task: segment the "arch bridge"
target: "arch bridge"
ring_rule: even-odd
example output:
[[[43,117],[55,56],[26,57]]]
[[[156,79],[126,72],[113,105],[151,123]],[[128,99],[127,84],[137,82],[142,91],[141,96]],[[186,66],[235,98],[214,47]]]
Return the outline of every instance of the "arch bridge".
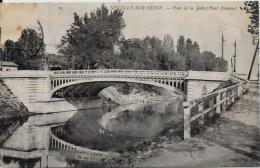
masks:
[[[68,86],[84,83],[97,82],[121,82],[136,83],[150,85],[160,87],[172,92],[185,96],[186,90],[185,79],[187,76],[187,71],[162,71],[140,70],[133,70],[111,69],[101,69],[97,70],[73,70],[57,71],[53,71],[50,76],[51,84],[51,88],[50,99],[54,93],[59,94],[59,90]]]
[[[145,84],[159,87],[184,96],[188,101],[202,95],[203,88],[206,86],[208,92],[213,91],[222,82],[231,79],[231,74],[227,72],[185,71],[173,71],[151,70],[142,70],[120,69],[94,69],[90,70],[70,70],[48,71],[21,70],[10,72],[0,72],[0,78],[19,99],[21,101],[30,109],[30,104],[40,101],[51,101],[54,94],[60,94],[62,89],[68,86],[85,83],[98,82],[123,82]]]

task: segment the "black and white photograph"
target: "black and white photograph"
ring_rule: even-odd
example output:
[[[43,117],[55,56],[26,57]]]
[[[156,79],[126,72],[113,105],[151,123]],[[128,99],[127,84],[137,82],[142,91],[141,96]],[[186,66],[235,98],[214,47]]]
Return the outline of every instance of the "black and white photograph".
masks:
[[[0,3],[0,168],[125,168],[218,167],[260,167],[260,128],[259,105],[259,1],[163,1],[151,2],[143,1],[135,2],[131,1],[67,2],[14,2],[8,3]]]

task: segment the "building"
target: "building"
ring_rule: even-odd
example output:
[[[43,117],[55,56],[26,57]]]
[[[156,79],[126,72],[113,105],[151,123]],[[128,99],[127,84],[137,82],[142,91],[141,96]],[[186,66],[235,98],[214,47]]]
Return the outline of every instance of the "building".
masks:
[[[7,61],[2,61],[2,63],[0,61],[0,68],[2,64],[2,72],[3,71],[17,71],[18,69],[18,65],[16,63]]]

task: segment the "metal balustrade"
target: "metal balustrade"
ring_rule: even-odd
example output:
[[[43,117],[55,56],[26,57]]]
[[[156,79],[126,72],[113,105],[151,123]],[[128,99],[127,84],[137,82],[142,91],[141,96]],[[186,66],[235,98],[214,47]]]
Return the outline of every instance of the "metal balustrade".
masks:
[[[175,71],[141,70],[118,69],[97,69],[93,70],[66,70],[52,71],[50,76],[51,82],[51,89],[50,98],[54,93],[60,96],[59,90],[70,85],[88,82],[112,81],[117,82],[130,82],[146,84],[162,87],[166,88],[166,89],[174,92],[178,92],[179,94],[184,95],[186,91],[185,79],[188,74],[188,71]]]
[[[230,76],[232,80],[240,82],[244,82],[248,80],[242,78],[237,74],[239,73],[233,73],[235,72],[231,73],[231,75]]]
[[[105,159],[109,158],[118,157],[119,155],[118,153],[112,152],[106,152],[95,150],[90,149],[75,145],[67,142],[59,138],[55,135],[55,129],[57,132],[57,134],[61,134],[61,130],[59,129],[62,127],[54,127],[50,129],[50,149],[55,150],[59,150],[64,152],[68,157],[79,160],[92,161],[100,161],[101,159]]]
[[[51,76],[64,75],[124,75],[122,76],[132,75],[137,76],[135,75],[142,76],[146,76],[144,77],[151,76],[156,76],[167,77],[165,76],[172,77],[176,77],[185,78],[188,74],[188,72],[186,71],[171,71],[153,70],[141,70],[115,69],[97,69],[93,70],[93,69],[91,70],[67,70],[51,71]]]
[[[245,93],[247,89],[247,85],[248,81],[244,80],[244,81],[229,87],[219,90],[216,91],[201,97],[197,99],[192,100],[188,102],[184,102],[184,139],[187,139],[191,137],[191,122],[195,121],[196,120],[201,119],[206,115],[210,113],[218,113],[218,114],[222,111],[227,110],[232,103],[234,103],[237,98],[241,97],[243,93]]]

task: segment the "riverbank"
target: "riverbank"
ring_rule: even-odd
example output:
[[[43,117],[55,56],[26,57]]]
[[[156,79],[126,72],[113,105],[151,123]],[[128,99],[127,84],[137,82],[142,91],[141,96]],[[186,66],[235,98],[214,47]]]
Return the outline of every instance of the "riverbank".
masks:
[[[156,87],[133,84],[124,84],[126,85],[120,84],[122,85],[118,85],[110,86],[102,90],[98,95],[98,96],[102,98],[105,104],[109,104],[124,105],[138,103],[143,102],[141,103],[149,102],[153,102],[162,101],[172,97],[176,97],[179,96],[169,92],[164,89]]]
[[[175,136],[171,136],[171,129],[167,130],[165,135],[159,135],[159,140],[154,140],[145,144],[141,145],[141,148],[135,148],[135,150],[125,152],[122,156],[121,160],[106,161],[105,165],[118,165],[118,167],[130,166],[134,167],[212,167],[210,166],[219,167],[243,167],[260,166],[260,151],[259,108],[259,86],[253,85],[249,87],[249,92],[242,97],[239,101],[234,104],[230,110],[224,112],[216,122],[206,126],[201,130],[205,130],[189,140],[182,140]]]
[[[181,143],[172,143],[156,150],[147,160],[137,160],[134,165],[140,166],[171,167],[182,166],[186,167],[190,166],[197,167],[218,166],[216,167],[227,166],[232,167],[237,166],[241,167],[246,166],[260,166],[260,147],[259,114],[259,105],[258,101],[259,97],[259,86],[255,85],[249,87],[249,92],[240,99],[230,110],[225,112],[219,120],[207,128],[205,132],[189,140],[182,141]]]

